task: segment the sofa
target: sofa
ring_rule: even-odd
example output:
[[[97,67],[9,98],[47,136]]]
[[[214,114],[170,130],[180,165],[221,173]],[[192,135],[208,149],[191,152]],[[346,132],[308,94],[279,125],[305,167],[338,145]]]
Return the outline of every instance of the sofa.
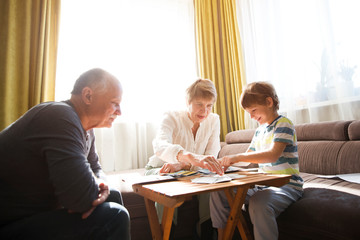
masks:
[[[360,239],[360,184],[343,180],[336,175],[345,174],[360,173],[360,120],[352,121],[337,121],[303,124],[295,125],[298,142],[299,164],[300,174],[304,181],[304,193],[301,199],[286,209],[277,219],[279,230],[279,239],[324,239],[328,240],[335,239]],[[145,169],[136,169],[109,174],[113,181],[122,192],[125,205],[129,211],[131,218],[131,234],[133,240],[152,239],[143,198],[132,191],[131,185],[121,181],[125,176],[140,175],[144,173]],[[183,204],[179,209],[178,223],[172,231],[171,239],[193,239],[196,233],[197,209],[197,201],[195,197],[192,200]],[[247,150],[255,130],[241,130],[228,133],[219,153],[219,157],[243,152]],[[253,164],[247,167],[254,167]]]

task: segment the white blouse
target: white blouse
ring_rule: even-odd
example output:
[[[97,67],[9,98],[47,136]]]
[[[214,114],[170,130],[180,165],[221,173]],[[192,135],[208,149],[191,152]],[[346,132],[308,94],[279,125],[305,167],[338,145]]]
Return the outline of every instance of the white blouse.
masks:
[[[165,162],[170,163],[178,163],[177,156],[178,152],[182,150],[201,155],[211,155],[217,158],[220,148],[220,122],[218,114],[210,113],[209,115],[200,125],[197,131],[195,139],[191,129],[193,127],[193,123],[188,116],[188,111],[174,111],[165,113],[165,115],[161,124],[153,141],[154,155],[149,160],[148,164],[152,167],[162,167]]]

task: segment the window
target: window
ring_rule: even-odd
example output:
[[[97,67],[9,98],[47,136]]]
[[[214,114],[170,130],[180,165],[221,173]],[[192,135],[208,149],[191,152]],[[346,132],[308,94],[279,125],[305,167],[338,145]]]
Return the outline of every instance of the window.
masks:
[[[62,3],[56,86],[56,100],[63,100],[69,98],[74,83],[78,76],[85,71],[95,67],[100,67],[108,71],[117,77],[123,85],[124,91],[123,100],[121,105],[123,114],[120,118],[135,121],[149,121],[160,116],[165,110],[185,107],[185,88],[198,77],[196,71],[195,43],[192,0],[79,0],[75,1],[65,0]]]
[[[62,0],[58,55],[56,89],[56,100],[63,100],[68,99],[75,81],[81,73],[95,67],[103,68],[117,77],[123,85],[122,116],[118,117],[111,129],[95,129],[97,149],[104,171],[110,171],[144,167],[153,152],[151,143],[156,131],[156,126],[164,111],[186,108],[185,90],[197,77],[196,67],[193,4],[192,0],[69,0]]]
[[[360,2],[355,0],[346,0],[342,1],[334,0],[240,0],[238,7],[239,22],[245,57],[247,82],[260,81],[269,81],[274,84],[280,99],[280,112],[288,115],[295,123],[324,121],[331,120],[349,120],[359,118],[360,116],[357,110],[360,102],[360,50],[358,46],[360,36],[357,32],[356,24],[360,21]]]

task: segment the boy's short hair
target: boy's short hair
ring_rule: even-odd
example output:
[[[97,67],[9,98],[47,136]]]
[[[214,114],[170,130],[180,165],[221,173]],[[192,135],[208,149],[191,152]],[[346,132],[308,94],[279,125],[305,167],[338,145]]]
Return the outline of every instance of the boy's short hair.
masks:
[[[215,103],[217,98],[217,94],[216,89],[212,81],[211,81],[207,79],[198,79],[191,85],[187,88],[186,93],[186,98],[188,105],[195,98],[213,99]]]
[[[279,105],[280,103],[277,95],[275,89],[271,83],[259,81],[260,82],[253,82],[247,85],[244,91],[242,92],[240,100],[240,103],[243,109],[248,108],[253,104],[266,105],[266,98],[270,96],[273,100],[273,104],[274,110],[279,110]]]

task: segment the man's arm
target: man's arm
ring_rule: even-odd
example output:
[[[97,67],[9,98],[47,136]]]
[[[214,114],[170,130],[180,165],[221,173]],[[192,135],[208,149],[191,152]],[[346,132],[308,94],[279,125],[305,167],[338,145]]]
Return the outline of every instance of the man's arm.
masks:
[[[107,179],[106,175],[102,169],[101,165],[100,164],[98,155],[96,150],[95,143],[95,135],[93,129],[87,132],[89,137],[89,139],[87,142],[87,147],[89,150],[87,155],[87,159],[93,172],[97,178],[101,179],[106,181]]]
[[[84,212],[90,209],[94,200],[97,199],[99,192],[99,187],[91,169],[86,155],[87,151],[85,142],[86,136],[80,121],[72,108],[65,108],[62,106],[54,106],[41,112],[37,118],[37,127],[33,130],[37,133],[32,136],[31,142],[38,145],[41,149],[42,155],[46,162],[49,174],[49,178],[53,186],[55,195],[60,205],[75,212]]]

